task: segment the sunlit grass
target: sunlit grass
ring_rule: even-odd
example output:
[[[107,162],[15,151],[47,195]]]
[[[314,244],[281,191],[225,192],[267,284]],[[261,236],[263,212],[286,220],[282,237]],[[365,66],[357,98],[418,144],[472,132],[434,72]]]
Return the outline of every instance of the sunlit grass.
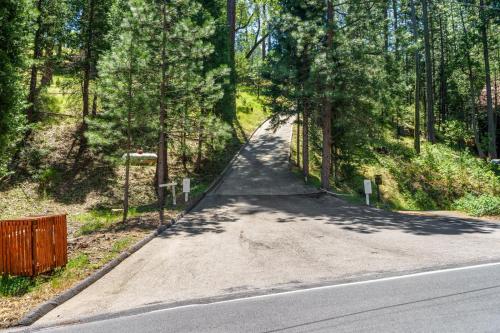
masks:
[[[246,138],[250,136],[256,128],[270,116],[270,111],[265,106],[265,101],[263,96],[258,97],[257,94],[250,89],[246,88],[241,88],[237,94],[237,120],[243,131]]]

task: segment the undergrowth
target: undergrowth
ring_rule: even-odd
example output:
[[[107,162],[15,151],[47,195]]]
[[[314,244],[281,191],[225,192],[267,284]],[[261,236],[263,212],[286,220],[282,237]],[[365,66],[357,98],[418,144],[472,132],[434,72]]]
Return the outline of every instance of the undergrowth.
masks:
[[[392,209],[403,210],[448,210],[453,209],[460,210],[475,216],[500,215],[500,172],[497,166],[478,158],[466,150],[453,148],[444,144],[430,144],[422,141],[421,153],[417,155],[412,148],[413,140],[409,138],[393,139],[389,135],[366,149],[366,155],[362,160],[340,168],[337,182],[332,178],[333,189],[348,201],[356,203],[364,203],[363,179],[369,179],[374,180],[375,175],[381,175],[383,182],[380,188],[383,200],[380,206]],[[321,165],[311,159],[309,183],[316,187],[320,187],[319,174]],[[292,159],[296,158],[296,143],[294,138]],[[376,189],[374,185],[374,193],[371,202],[375,202]]]
[[[0,296],[6,297],[13,296],[20,296],[30,291],[34,286],[34,281],[27,277],[19,277],[15,276],[3,275],[0,280]]]
[[[467,195],[457,200],[454,204],[454,208],[463,211],[467,212],[474,216],[500,216],[500,196],[483,195],[477,196],[471,194],[467,194]]]

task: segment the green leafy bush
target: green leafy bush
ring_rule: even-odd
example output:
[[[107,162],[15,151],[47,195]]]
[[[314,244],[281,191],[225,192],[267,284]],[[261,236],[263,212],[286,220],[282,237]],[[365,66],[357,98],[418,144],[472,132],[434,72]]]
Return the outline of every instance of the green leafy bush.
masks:
[[[485,195],[475,196],[471,194],[466,195],[455,202],[454,207],[459,210],[466,212],[474,216],[487,216],[500,215],[500,196]]]
[[[39,192],[42,193],[47,194],[47,190],[54,186],[61,181],[62,177],[61,171],[57,169],[52,167],[47,167],[49,168],[42,169],[36,174],[34,178],[38,181],[39,188]]]
[[[2,276],[0,280],[0,296],[21,296],[26,293],[34,286],[34,282],[32,279],[25,277]]]
[[[378,154],[380,166],[376,167],[386,169],[394,181],[392,188],[386,188],[388,200],[396,202],[399,195],[405,198],[405,204],[403,209],[448,209],[453,208],[455,202],[470,193],[477,197],[485,195],[495,198],[500,197],[500,178],[495,171],[494,166],[476,157],[467,151],[457,151],[443,144],[433,144],[423,143],[421,155],[407,156],[403,157],[396,154],[391,150],[389,155]]]
[[[447,143],[446,144],[452,147],[463,148],[465,141],[469,141],[473,139],[473,133],[471,133],[471,130],[467,129],[464,123],[460,121],[456,120],[446,121],[443,132],[444,141]]]

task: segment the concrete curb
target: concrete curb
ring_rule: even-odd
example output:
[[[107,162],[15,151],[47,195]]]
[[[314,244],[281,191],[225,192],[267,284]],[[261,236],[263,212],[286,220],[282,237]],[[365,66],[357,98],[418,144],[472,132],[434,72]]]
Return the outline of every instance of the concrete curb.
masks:
[[[240,148],[223,170],[200,196],[186,207],[184,210],[171,220],[169,224],[160,227],[149,235],[122,253],[117,257],[77,284],[59,295],[43,303],[28,313],[18,322],[16,326],[27,326],[31,325],[46,314],[78,294],[108,273],[126,259],[169,228],[174,225],[183,217],[198,205],[205,197],[209,193],[220,183],[235,161],[241,153],[248,145],[254,134],[270,119],[268,118],[258,126],[249,137],[248,139]]]

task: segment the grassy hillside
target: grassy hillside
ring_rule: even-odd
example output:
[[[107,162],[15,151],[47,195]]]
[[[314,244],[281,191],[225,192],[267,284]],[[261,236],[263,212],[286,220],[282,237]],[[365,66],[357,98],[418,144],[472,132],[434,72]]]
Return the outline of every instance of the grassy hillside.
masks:
[[[477,158],[467,151],[459,151],[442,144],[431,145],[426,142],[422,143],[422,151],[420,155],[416,155],[413,150],[413,140],[409,138],[395,139],[388,135],[383,141],[377,143],[378,149],[367,148],[365,163],[353,165],[349,174],[339,178],[334,190],[342,194],[348,200],[360,203],[364,202],[363,179],[369,179],[374,180],[375,175],[381,175],[384,183],[380,188],[383,200],[382,206],[392,209],[401,210],[461,210],[469,214],[478,216],[487,215],[500,215],[500,169],[496,166]],[[315,163],[314,158],[311,167],[311,182],[319,188],[319,163]],[[296,159],[296,144],[294,139],[293,146],[294,151],[293,158]]]
[[[253,90],[247,87],[241,87],[237,94],[237,120],[236,124],[239,129],[238,134],[241,140],[246,140],[259,125],[270,116],[270,112],[264,107],[264,96],[259,97]]]

